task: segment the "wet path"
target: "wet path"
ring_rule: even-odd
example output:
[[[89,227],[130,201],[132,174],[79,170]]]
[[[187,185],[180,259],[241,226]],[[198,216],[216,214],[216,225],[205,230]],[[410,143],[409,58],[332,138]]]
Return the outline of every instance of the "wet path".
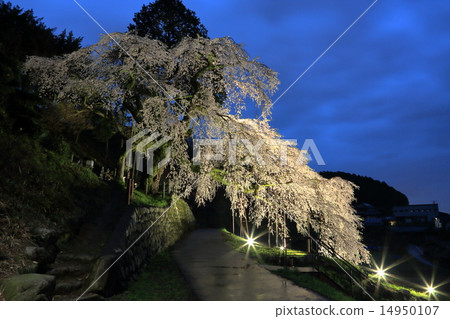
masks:
[[[236,252],[223,240],[221,232],[216,229],[200,229],[191,233],[174,247],[172,254],[177,263],[197,297],[201,300],[219,301],[226,300],[232,301],[271,300],[327,300],[322,296],[309,290],[297,286],[289,281],[275,275],[258,265],[253,260],[246,258],[244,254]]]

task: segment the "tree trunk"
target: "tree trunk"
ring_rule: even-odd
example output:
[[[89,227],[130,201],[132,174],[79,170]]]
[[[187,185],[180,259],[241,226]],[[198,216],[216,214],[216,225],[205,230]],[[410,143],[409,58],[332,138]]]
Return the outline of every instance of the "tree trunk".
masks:
[[[311,228],[309,223],[308,226],[308,232],[307,237],[308,235],[307,242],[307,252],[310,253],[312,252],[311,239]]]
[[[245,221],[245,225],[246,229],[245,228],[247,236],[248,237],[250,237],[249,228],[249,224],[248,220],[247,211],[245,211],[244,217]]]
[[[240,222],[240,236],[243,237],[244,237],[243,230],[243,221],[241,213],[239,216]]]
[[[275,243],[278,248],[279,246],[279,232],[278,223],[278,219],[276,215],[276,234],[275,239],[276,243]]]
[[[119,170],[119,176],[116,176],[116,178],[120,179],[122,181],[125,175],[126,157],[124,154],[120,159],[119,162],[120,169]]]
[[[159,190],[160,181],[163,174],[164,169],[159,169],[153,179],[152,188],[152,194],[154,195],[158,194]]]
[[[232,233],[235,234],[236,234],[235,229],[235,219],[234,212],[231,213],[232,219]]]

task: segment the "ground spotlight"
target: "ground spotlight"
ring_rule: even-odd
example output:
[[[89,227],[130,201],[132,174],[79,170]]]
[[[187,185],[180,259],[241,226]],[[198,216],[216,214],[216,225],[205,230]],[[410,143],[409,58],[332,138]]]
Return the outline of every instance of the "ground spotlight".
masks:
[[[283,250],[282,251],[286,248],[283,246],[278,247],[281,249],[279,250]]]
[[[387,275],[386,274],[385,270],[384,270],[380,268],[376,271],[376,275],[381,278],[383,278]]]
[[[435,292],[435,291],[434,287],[430,286],[428,286],[427,289],[427,293],[432,294],[436,293]]]
[[[246,238],[248,239],[246,240],[248,245],[251,246],[253,246],[255,242],[253,238],[249,237],[250,238]]]

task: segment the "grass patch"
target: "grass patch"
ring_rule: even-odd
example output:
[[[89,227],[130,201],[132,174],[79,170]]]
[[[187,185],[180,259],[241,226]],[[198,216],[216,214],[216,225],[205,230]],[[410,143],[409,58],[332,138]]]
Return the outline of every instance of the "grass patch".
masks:
[[[172,197],[168,196],[163,197],[162,195],[158,194],[157,195],[151,194],[146,195],[146,194],[139,190],[138,189],[134,189],[133,193],[133,197],[131,200],[131,205],[137,207],[166,207],[170,204],[171,198]],[[126,188],[125,183],[121,180],[120,183],[125,190]]]
[[[383,282],[382,285],[389,288],[393,289],[397,291],[404,290],[408,290],[411,294],[412,295],[419,298],[428,299],[428,294],[424,292],[419,292],[411,288],[406,287],[397,285],[393,283]]]
[[[259,263],[274,264],[278,264],[280,259],[283,257],[284,251],[277,247],[268,247],[263,245],[256,242],[252,245],[250,250],[247,242],[244,238],[237,236],[231,233],[224,229],[222,229],[223,236],[226,242],[231,245],[233,249],[239,252],[244,253],[248,253],[251,258],[256,258]],[[307,255],[307,253],[302,251],[287,249],[286,253],[287,257],[303,257]]]
[[[111,298],[114,301],[191,301],[196,299],[189,286],[180,272],[175,262],[167,249],[151,258],[149,265],[142,271],[137,280],[129,286],[128,290]]]
[[[147,195],[138,190],[134,190],[133,197],[131,201],[131,204],[136,207],[149,207],[147,206],[156,207],[166,207],[168,206],[170,201],[170,197],[164,197],[161,195]]]
[[[271,272],[277,275],[290,280],[297,285],[314,291],[319,293],[328,298],[334,301],[354,301],[355,299],[338,290],[317,278],[314,275],[306,273],[302,273],[295,270],[285,269],[280,269]]]
[[[407,290],[411,293],[411,295],[417,298],[425,299],[425,300],[429,298],[429,295],[425,292],[421,292],[416,290],[412,288],[407,287],[398,282],[391,282],[384,280],[379,280],[379,279],[376,275],[370,274],[369,277],[374,283],[378,283],[378,281],[381,286],[392,289],[396,291]],[[392,279],[388,279],[386,280],[390,280]],[[395,280],[398,281],[398,279]]]

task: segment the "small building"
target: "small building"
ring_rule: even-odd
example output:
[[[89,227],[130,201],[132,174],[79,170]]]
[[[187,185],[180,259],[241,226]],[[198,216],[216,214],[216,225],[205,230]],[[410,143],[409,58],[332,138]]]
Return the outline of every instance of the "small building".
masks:
[[[384,224],[384,219],[381,217],[365,217],[363,222],[365,226],[383,226]]]
[[[441,229],[445,230],[446,231],[450,231],[450,215],[446,213],[440,212],[439,217],[438,219],[442,226]]]
[[[356,206],[356,213],[361,216],[365,217],[370,216],[378,216],[382,214],[379,210],[370,204],[366,203],[361,203]]]
[[[367,227],[377,227],[382,226],[384,225],[384,221],[382,215],[382,213],[376,208],[370,204],[366,203],[359,203],[356,207],[356,213],[363,218],[363,224]]]
[[[424,204],[420,205],[396,206],[393,207],[393,215],[396,219],[397,223],[400,223],[404,225],[422,225],[434,223],[435,219],[439,217],[439,211],[438,204]]]

